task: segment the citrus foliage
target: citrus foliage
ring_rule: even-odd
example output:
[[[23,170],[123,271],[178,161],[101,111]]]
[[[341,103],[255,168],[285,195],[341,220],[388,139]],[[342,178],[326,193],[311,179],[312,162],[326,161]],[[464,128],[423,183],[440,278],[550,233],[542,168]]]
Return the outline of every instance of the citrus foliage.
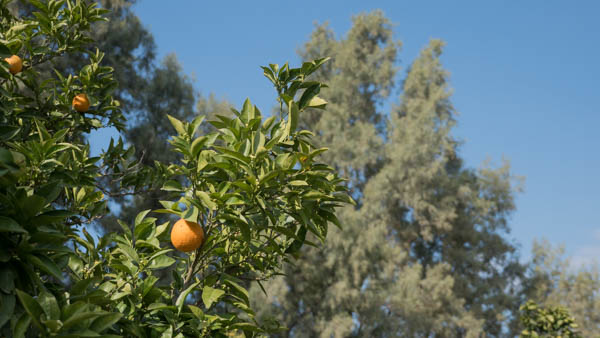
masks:
[[[259,110],[247,100],[233,117],[218,116],[213,133],[198,135],[204,117],[188,122],[169,117],[176,133],[170,141],[173,150],[181,154],[182,162],[145,166],[133,160],[134,148],[126,148],[122,141],[114,142],[99,157],[91,157],[83,134],[109,125],[123,131],[126,122],[116,100],[110,95],[117,85],[110,67],[102,66],[102,52],[88,49],[90,23],[103,19],[104,10],[83,1],[29,1],[36,9],[30,17],[14,17],[7,8],[8,0],[1,0],[0,59],[16,55],[23,59],[23,71],[12,75],[6,62],[0,63],[0,202],[0,331],[2,336],[127,336],[148,337],[221,336],[235,331],[251,337],[266,331],[255,323],[246,288],[249,281],[263,281],[280,271],[283,260],[289,260],[305,244],[316,245],[306,240],[308,232],[322,240],[326,237],[329,222],[339,225],[334,209],[346,203],[353,203],[333,168],[319,162],[318,155],[327,150],[311,145],[311,131],[298,130],[298,116],[306,107],[324,108],[326,102],[317,96],[322,84],[305,79],[327,60],[306,61],[300,68],[272,65],[263,69],[278,91],[281,112],[264,120]],[[107,213],[106,196],[131,194],[160,185],[170,198],[161,202],[163,208],[155,211],[200,224],[206,237],[201,247],[188,255],[175,252],[168,242],[172,221],[157,225],[149,210],[141,211],[131,224],[119,221],[122,231],[95,238],[85,228]],[[59,57],[69,54],[87,61],[77,73],[45,72]],[[89,99],[90,109],[81,113],[72,106],[73,98],[82,93]],[[175,282],[167,286],[158,278],[163,269],[170,269]],[[111,180],[110,189],[98,182]]]
[[[577,331],[578,326],[575,322],[574,318],[570,316],[568,310],[562,306],[544,308],[539,306],[534,302],[530,300],[525,304],[520,307],[521,315],[520,320],[525,328],[522,332],[522,337],[573,337],[571,338],[583,337]]]

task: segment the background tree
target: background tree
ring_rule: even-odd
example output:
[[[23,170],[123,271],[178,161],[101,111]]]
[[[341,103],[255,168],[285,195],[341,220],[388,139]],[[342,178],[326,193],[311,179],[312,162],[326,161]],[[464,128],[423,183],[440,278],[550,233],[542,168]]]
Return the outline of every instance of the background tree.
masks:
[[[502,314],[507,312],[515,314],[521,301],[520,290],[515,284],[524,276],[524,267],[519,263],[515,245],[506,238],[510,230],[507,223],[509,215],[515,209],[513,181],[507,164],[498,169],[484,168],[477,170],[464,168],[458,153],[459,142],[450,134],[457,115],[449,100],[450,94],[447,83],[447,72],[442,69],[439,59],[442,51],[443,42],[433,40],[412,65],[404,82],[400,105],[392,116],[387,156],[389,165],[383,169],[373,181],[373,205],[385,205],[393,214],[389,221],[402,244],[425,269],[438,263],[448,263],[455,281],[453,290],[456,297],[465,300],[465,309],[472,312],[478,319],[484,319],[484,331],[489,335],[497,335],[501,333]],[[369,214],[382,215],[381,209],[376,208]]]
[[[351,177],[349,185],[358,201],[358,209],[346,208],[339,214],[345,231],[332,234],[323,249],[305,249],[301,260],[288,268],[289,276],[273,281],[267,287],[267,299],[256,290],[257,304],[264,304],[262,314],[265,318],[274,315],[291,328],[288,336],[377,336],[398,335],[477,336],[480,332],[501,337],[503,325],[507,327],[518,320],[518,308],[523,299],[520,283],[526,269],[518,262],[515,244],[508,240],[508,218],[514,207],[515,182],[507,164],[497,169],[487,167],[477,170],[465,168],[458,154],[459,142],[451,134],[457,114],[451,104],[446,72],[439,61],[443,43],[434,39],[412,64],[403,82],[401,100],[388,117],[380,111],[380,105],[394,85],[397,42],[393,41],[389,24],[380,11],[355,17],[350,32],[339,42],[326,26],[318,26],[300,55],[313,57],[322,53],[330,53],[335,59],[317,75],[331,83],[342,83],[334,90],[324,90],[323,96],[330,102],[331,115],[306,114],[304,123],[315,126],[318,138],[332,145],[331,159],[338,169]]]
[[[327,80],[330,88],[323,91],[328,103],[329,114],[323,114],[316,110],[308,110],[301,120],[307,127],[317,131],[316,141],[322,144],[327,144],[331,150],[327,159],[350,179],[349,186],[359,199],[365,182],[377,171],[381,157],[385,123],[385,112],[381,111],[381,106],[392,90],[397,69],[396,62],[398,50],[402,43],[393,39],[391,24],[380,10],[368,15],[360,15],[353,17],[353,25],[345,38],[339,41],[335,39],[333,31],[325,24],[316,27],[309,40],[299,52],[300,56],[305,60],[326,56],[332,56],[332,62],[325,65],[316,75],[320,81]]]

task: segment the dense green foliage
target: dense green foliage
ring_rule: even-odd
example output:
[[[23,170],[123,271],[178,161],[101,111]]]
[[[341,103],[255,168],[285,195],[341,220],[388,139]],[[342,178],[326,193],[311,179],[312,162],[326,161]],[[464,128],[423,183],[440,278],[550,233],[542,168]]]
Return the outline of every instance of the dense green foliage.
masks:
[[[525,328],[521,333],[521,337],[559,337],[572,338],[583,337],[576,332],[578,326],[565,308],[560,307],[541,308],[534,302],[530,300],[525,304],[521,306],[520,310],[522,311],[521,320]]]
[[[134,148],[126,148],[121,141],[113,142],[99,157],[91,157],[83,134],[99,128],[114,127],[123,132],[127,123],[119,103],[112,95],[117,85],[112,67],[103,66],[103,52],[88,49],[92,40],[89,31],[92,23],[102,20],[106,10],[82,1],[29,1],[16,17],[6,1],[1,2],[0,58],[16,54],[24,60],[23,72],[13,75],[8,72],[6,62],[1,62],[0,135],[0,236],[1,303],[0,330],[3,336],[126,336],[149,337],[220,336],[237,332],[251,337],[265,330],[255,322],[244,280],[265,281],[280,270],[282,261],[291,259],[308,242],[307,233],[324,241],[330,223],[339,224],[334,209],[352,202],[335,170],[318,160],[327,149],[312,146],[310,131],[298,129],[298,117],[306,108],[324,108],[326,102],[317,96],[323,84],[306,79],[327,60],[303,63],[301,68],[272,65],[264,71],[278,91],[281,113],[264,120],[259,110],[247,100],[240,111],[233,110],[233,117],[217,116],[208,133],[199,134],[204,117],[199,115],[189,122],[170,116],[170,150],[180,154],[173,162],[154,161],[151,167],[135,159]],[[189,255],[175,254],[167,242],[171,221],[157,224],[157,219],[147,215],[153,210],[140,211],[132,222],[116,222],[122,229],[95,237],[88,232],[89,225],[107,214],[107,196],[150,189],[160,185],[167,195],[157,212],[200,223],[206,236],[203,246]],[[88,94],[92,109],[82,113],[72,109],[71,100],[78,93]],[[172,268],[173,283],[159,283],[165,268]],[[58,69],[65,56],[82,63]]]

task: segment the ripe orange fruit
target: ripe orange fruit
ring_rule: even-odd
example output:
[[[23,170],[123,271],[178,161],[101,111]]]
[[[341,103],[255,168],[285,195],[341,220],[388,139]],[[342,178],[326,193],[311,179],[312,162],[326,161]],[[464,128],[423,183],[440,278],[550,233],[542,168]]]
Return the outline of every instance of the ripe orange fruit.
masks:
[[[188,252],[193,251],[199,248],[202,244],[204,240],[204,234],[202,228],[199,224],[185,220],[186,219],[179,219],[174,225],[171,231],[171,241],[175,248],[180,251],[184,252]]]
[[[73,98],[72,104],[73,108],[79,112],[87,112],[90,106],[90,102],[86,94],[82,93],[77,95]]]
[[[15,74],[19,73],[22,69],[22,60],[19,56],[15,55],[13,55],[9,57],[4,59],[9,65],[9,72],[14,75]]]

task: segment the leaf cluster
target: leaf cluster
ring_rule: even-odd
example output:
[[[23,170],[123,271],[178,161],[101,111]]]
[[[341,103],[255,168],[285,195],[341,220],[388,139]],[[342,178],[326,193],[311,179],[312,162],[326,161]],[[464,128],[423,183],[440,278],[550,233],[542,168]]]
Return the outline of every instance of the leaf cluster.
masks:
[[[553,307],[541,307],[533,301],[530,300],[520,307],[521,314],[520,318],[521,322],[525,328],[521,333],[521,337],[574,337],[572,338],[582,337],[577,330],[578,326],[570,315],[567,309],[561,306]]]

